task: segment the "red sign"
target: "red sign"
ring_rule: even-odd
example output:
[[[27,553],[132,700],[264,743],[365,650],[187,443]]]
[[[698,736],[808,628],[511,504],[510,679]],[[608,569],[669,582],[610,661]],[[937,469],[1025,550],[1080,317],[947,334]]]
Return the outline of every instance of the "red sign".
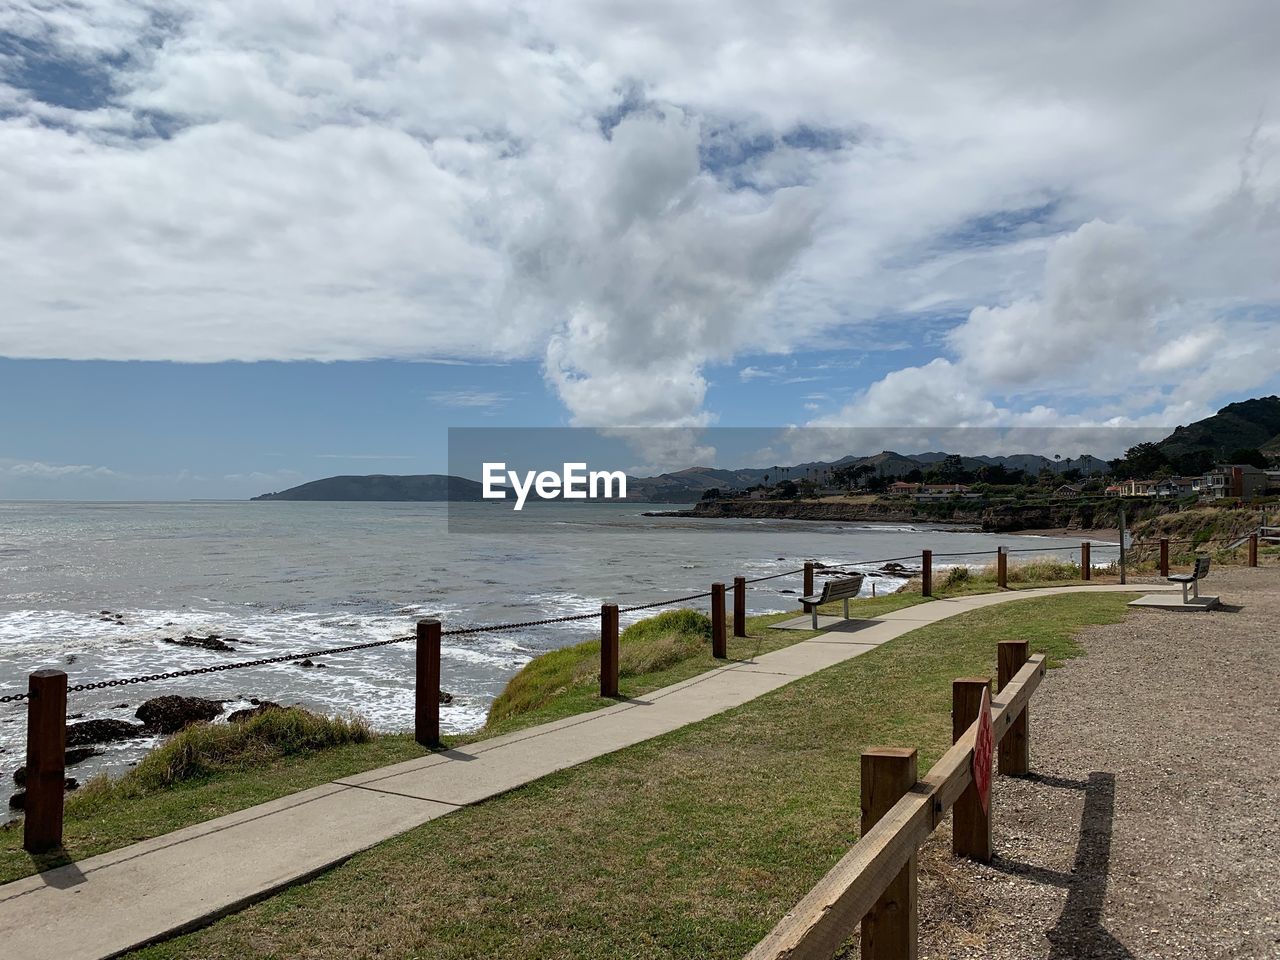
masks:
[[[973,777],[984,811],[989,811],[991,776],[993,749],[993,729],[991,719],[991,706],[989,689],[984,689],[981,700],[973,758]]]

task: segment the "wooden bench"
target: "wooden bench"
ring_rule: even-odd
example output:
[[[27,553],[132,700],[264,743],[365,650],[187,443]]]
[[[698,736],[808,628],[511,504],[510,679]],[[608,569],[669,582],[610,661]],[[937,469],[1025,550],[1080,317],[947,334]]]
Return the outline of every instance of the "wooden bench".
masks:
[[[849,599],[859,595],[864,579],[864,575],[856,574],[843,579],[830,579],[825,582],[820,594],[798,598],[805,612],[812,615],[812,629],[818,630],[818,606],[837,600],[844,600],[844,618],[849,619]]]
[[[1193,571],[1188,574],[1175,574],[1167,577],[1167,581],[1181,584],[1183,593],[1183,604],[1187,603],[1192,599],[1199,599],[1198,582],[1208,576],[1210,568],[1210,558],[1206,556],[1197,556]],[[1188,593],[1189,587],[1192,592],[1189,597]]]

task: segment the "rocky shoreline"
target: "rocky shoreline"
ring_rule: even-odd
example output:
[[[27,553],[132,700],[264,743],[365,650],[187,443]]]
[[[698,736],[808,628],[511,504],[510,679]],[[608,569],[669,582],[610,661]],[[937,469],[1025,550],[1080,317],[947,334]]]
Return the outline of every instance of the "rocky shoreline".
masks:
[[[923,504],[897,500],[846,502],[835,500],[718,500],[702,502],[687,510],[646,512],[644,516],[716,519],[767,519],[827,522],[900,523],[967,526],[987,533],[1058,530],[1084,533],[1099,529],[1108,530],[1116,528],[1120,501],[1095,499],[1067,501],[1059,503],[1027,503],[1011,501],[962,500]],[[1178,510],[1176,503],[1125,504],[1132,522]]]

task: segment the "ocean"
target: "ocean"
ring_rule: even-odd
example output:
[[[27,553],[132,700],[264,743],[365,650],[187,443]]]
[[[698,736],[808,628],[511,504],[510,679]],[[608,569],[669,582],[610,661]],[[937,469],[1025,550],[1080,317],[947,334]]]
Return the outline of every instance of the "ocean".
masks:
[[[388,638],[409,633],[420,616],[440,617],[445,629],[598,612],[600,603],[639,604],[706,591],[712,582],[765,576],[800,566],[807,557],[832,565],[912,555],[994,549],[997,544],[1044,547],[1062,544],[1064,557],[1077,558],[1079,541],[995,535],[949,528],[805,522],[642,517],[662,505],[536,503],[488,532],[449,531],[448,511],[494,511],[498,504],[244,502],[212,503],[80,503],[0,502],[0,695],[25,690],[27,673],[44,666],[64,669],[72,685]],[[130,719],[143,699],[173,693],[228,700],[228,711],[257,697],[327,712],[361,714],[382,731],[412,726],[413,643],[322,658],[323,668],[288,663],[70,694],[68,710],[73,717]],[[483,724],[489,704],[519,667],[542,652],[597,636],[598,620],[444,638],[443,686],[455,699],[441,710],[445,730],[466,732]],[[25,704],[0,704],[0,799],[7,796],[25,749]],[[749,612],[796,610],[799,575],[759,583],[747,592]],[[82,780],[100,770],[121,771],[156,741],[121,742],[70,772]],[[235,653],[176,646],[163,638],[222,636]],[[1115,548],[1095,547],[1094,563],[1107,563]],[[903,581],[888,576],[875,581],[883,592]],[[939,558],[938,568],[967,560]],[[648,613],[623,614],[623,625]]]

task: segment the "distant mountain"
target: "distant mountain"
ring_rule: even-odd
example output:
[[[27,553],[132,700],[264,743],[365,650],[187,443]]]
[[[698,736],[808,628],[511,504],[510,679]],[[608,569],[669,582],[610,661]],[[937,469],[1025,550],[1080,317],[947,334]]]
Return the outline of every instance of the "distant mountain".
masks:
[[[291,501],[475,501],[481,499],[481,484],[475,481],[447,475],[371,475],[367,476],[337,476],[309,482],[283,491],[266,494],[251,498],[256,501],[276,500]]]
[[[832,470],[850,466],[870,465],[876,476],[893,479],[918,469],[925,473],[947,458],[947,453],[934,451],[911,455],[885,451],[866,457],[846,456],[835,460],[728,470],[708,467],[694,467],[650,477],[628,477],[628,495],[630,501],[687,503],[699,500],[707,490],[717,489],[728,494],[762,484],[810,479],[821,482]],[[1221,460],[1238,450],[1256,448],[1273,457],[1280,456],[1280,396],[1271,396],[1230,404],[1211,417],[1179,428],[1157,446],[1171,462],[1197,452]],[[253,498],[257,500],[328,501],[481,501],[481,483],[447,475],[395,476],[336,476]],[[1086,475],[1106,474],[1111,468],[1106,461],[1087,455],[1076,458],[1052,459],[1034,453],[1003,456],[961,456],[962,468],[973,473],[984,466],[1002,466],[1035,477],[1044,469],[1056,474],[1075,469]]]
[[[1280,456],[1280,396],[1269,396],[1229,404],[1214,415],[1186,426],[1177,427],[1171,435],[1157,445],[1161,452],[1171,461],[1202,451],[1210,453],[1217,459],[1227,458],[1235,451],[1243,449],[1258,449],[1271,456]]]

